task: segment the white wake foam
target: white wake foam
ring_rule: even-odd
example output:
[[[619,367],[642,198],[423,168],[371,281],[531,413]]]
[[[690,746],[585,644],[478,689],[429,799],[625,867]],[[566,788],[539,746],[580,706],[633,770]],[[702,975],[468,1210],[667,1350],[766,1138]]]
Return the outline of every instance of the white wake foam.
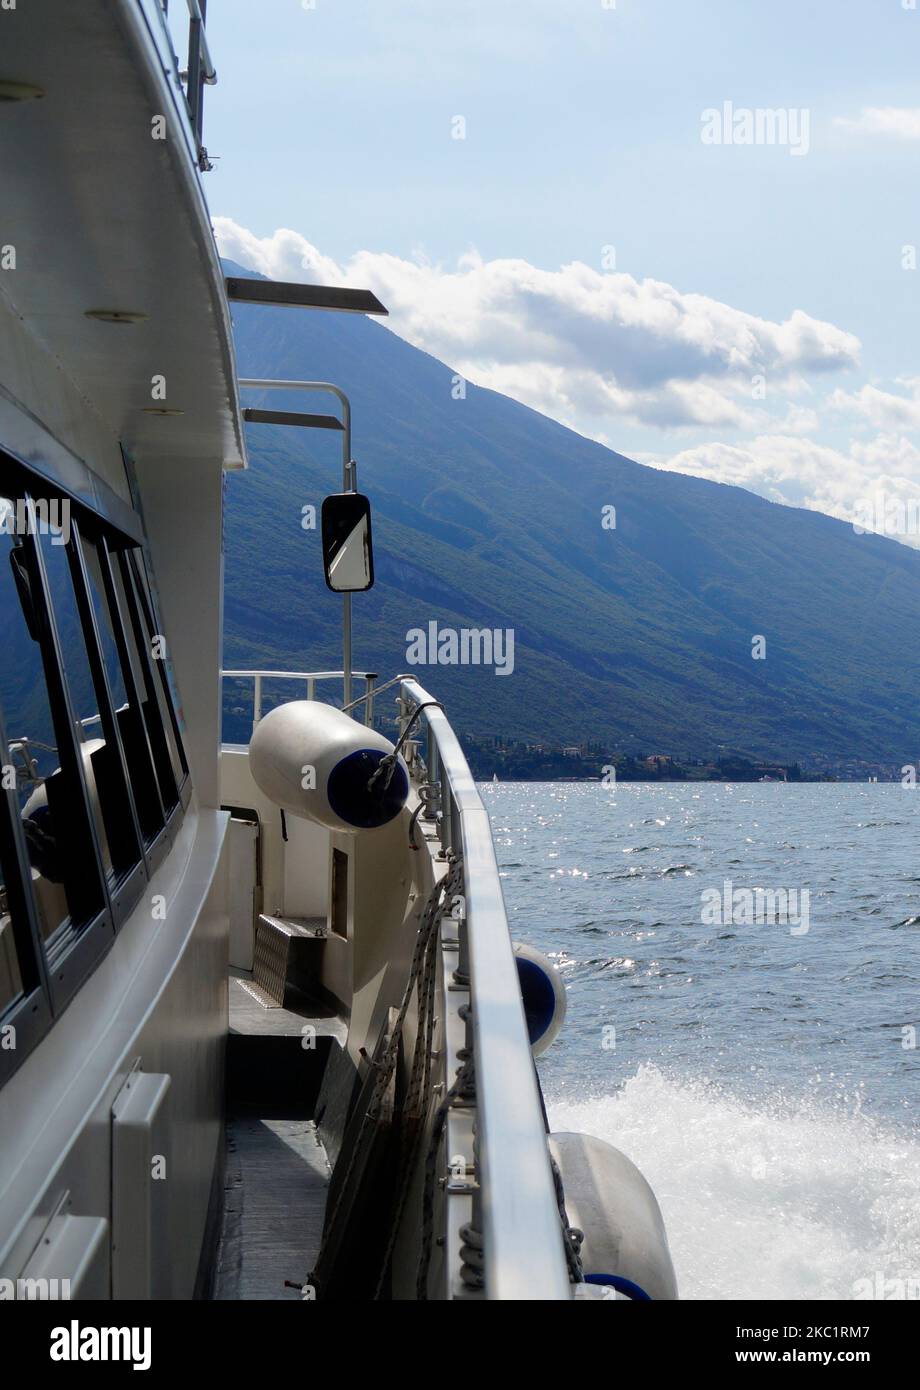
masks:
[[[920,1288],[920,1138],[880,1124],[860,1113],[776,1097],[767,1102],[749,1103],[711,1083],[680,1080],[646,1065],[614,1095],[580,1101],[562,1098],[548,1104],[552,1129],[586,1131],[618,1146],[638,1165],[655,1191],[663,1212],[682,1299],[821,1299],[867,1297],[865,1280],[894,1296],[895,1283],[881,1286],[878,1280],[913,1280],[914,1298]]]

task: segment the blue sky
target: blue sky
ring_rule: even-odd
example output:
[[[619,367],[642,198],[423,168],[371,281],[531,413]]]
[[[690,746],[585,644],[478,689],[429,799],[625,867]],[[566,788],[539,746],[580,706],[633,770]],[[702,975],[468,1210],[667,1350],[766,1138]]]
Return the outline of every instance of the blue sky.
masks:
[[[206,94],[206,144],[219,161],[205,182],[222,249],[267,274],[368,284],[391,306],[391,327],[483,384],[495,386],[636,458],[745,485],[764,495],[852,517],[868,496],[920,497],[920,376],[916,349],[919,271],[903,267],[920,241],[920,12],[907,0],[616,0],[390,0],[260,0],[211,0],[208,28],[221,82]],[[704,111],[780,112],[808,138],[781,144],[704,143]]]

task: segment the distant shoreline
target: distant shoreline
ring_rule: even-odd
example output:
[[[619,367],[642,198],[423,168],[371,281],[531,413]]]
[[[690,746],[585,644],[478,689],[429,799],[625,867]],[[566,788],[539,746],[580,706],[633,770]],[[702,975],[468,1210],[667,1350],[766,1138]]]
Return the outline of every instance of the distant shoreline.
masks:
[[[838,763],[823,759],[821,768],[807,767],[796,761],[756,757],[734,751],[707,757],[691,756],[679,757],[665,753],[629,754],[614,752],[592,745],[552,746],[466,736],[461,740],[473,775],[477,781],[517,781],[639,783],[772,783],[899,782],[904,769],[894,764],[858,758],[841,758]]]
[[[608,785],[611,791],[622,785],[707,785],[714,784],[795,786],[828,785],[871,785],[869,779],[847,778],[830,775],[826,776],[814,775],[793,780],[775,779],[756,779],[732,777],[688,778],[674,777],[620,778]],[[557,784],[561,785],[602,784],[603,779],[599,777],[520,776],[486,777],[474,773],[474,779],[479,785],[528,784]],[[897,779],[877,779],[876,785],[897,785]]]

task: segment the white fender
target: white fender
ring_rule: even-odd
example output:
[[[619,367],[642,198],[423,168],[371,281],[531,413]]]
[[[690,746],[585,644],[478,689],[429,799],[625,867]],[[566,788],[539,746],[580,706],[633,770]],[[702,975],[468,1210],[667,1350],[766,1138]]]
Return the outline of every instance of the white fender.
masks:
[[[357,722],[338,709],[317,701],[293,701],[278,706],[260,720],[250,740],[249,760],[253,778],[262,792],[284,811],[336,830],[354,831],[381,827],[399,814],[408,796],[409,782],[407,768],[401,757],[370,786],[371,780],[385,756],[394,754],[394,746],[383,735]]]
[[[560,973],[554,964],[541,952],[529,944],[515,942],[513,946],[530,1042],[534,1056],[539,1056],[549,1048],[562,1026],[566,1012],[566,992]]]
[[[615,1147],[593,1136],[575,1133],[550,1134],[548,1144],[562,1176],[569,1224],[585,1233],[580,1257],[585,1275],[616,1275],[624,1277],[644,1291],[653,1300],[675,1300],[679,1296],[662,1215],[653,1191],[636,1166]]]

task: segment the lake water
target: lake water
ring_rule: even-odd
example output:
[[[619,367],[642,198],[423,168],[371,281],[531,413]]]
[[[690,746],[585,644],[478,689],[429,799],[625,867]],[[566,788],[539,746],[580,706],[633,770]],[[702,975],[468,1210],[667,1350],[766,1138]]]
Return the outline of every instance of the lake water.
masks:
[[[567,982],[568,1014],[561,1035],[539,1064],[553,1127],[589,1131],[621,1147],[645,1172],[662,1205],[683,1298],[853,1298],[867,1280],[920,1281],[920,971],[920,792],[892,784],[627,784],[606,790],[599,784],[505,783],[482,788],[492,819],[512,933],[552,955]]]

